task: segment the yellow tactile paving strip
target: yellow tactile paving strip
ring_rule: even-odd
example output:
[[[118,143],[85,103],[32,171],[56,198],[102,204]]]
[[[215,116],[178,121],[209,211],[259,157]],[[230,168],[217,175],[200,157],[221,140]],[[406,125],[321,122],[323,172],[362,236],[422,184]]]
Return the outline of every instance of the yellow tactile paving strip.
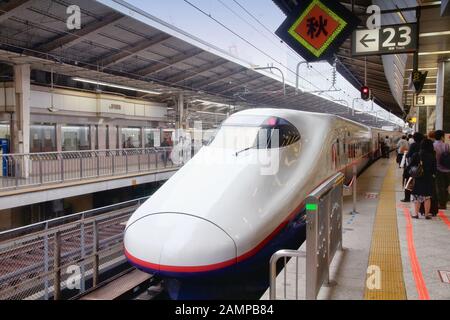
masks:
[[[396,186],[395,163],[392,163],[389,168],[380,193],[378,206],[373,229],[371,248],[369,258],[368,266],[374,266],[379,267],[381,279],[381,286],[368,286],[366,281],[364,300],[407,300],[406,291],[403,275],[403,270],[397,223],[396,203],[395,184]],[[375,273],[368,274],[367,280],[372,281]]]

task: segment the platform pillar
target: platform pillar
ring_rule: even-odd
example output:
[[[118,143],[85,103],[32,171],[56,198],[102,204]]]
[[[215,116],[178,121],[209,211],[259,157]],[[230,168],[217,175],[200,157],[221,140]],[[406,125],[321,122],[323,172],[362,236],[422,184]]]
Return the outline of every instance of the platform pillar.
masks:
[[[30,84],[30,65],[26,64],[14,66],[14,75],[16,102],[15,111],[11,119],[12,153],[30,153],[30,95],[31,91]],[[18,167],[19,171],[15,174],[25,178],[29,176],[29,165],[27,161],[23,161],[20,167]]]
[[[176,123],[176,129],[183,129],[184,124],[183,119],[184,121],[184,99],[184,95],[182,94],[180,94],[177,101],[178,105],[177,107],[178,115]]]
[[[443,130],[447,133],[450,133],[450,62],[444,61],[438,64],[437,78],[436,109],[436,130]]]

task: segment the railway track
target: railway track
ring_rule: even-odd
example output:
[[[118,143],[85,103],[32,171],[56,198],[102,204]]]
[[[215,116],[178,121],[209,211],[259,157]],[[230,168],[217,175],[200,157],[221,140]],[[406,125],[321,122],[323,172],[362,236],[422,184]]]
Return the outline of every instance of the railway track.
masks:
[[[102,283],[98,286],[87,291],[73,298],[73,300],[149,300],[164,299],[163,287],[161,282],[150,274],[144,273],[133,267],[124,271]]]
[[[127,206],[98,216],[87,218],[12,239],[0,242],[0,299],[26,299],[33,296],[38,297],[44,290],[48,296],[50,290],[48,288],[52,281],[51,273],[55,271],[54,264],[55,242],[59,233],[60,266],[66,266],[74,265],[83,268],[83,272],[88,273],[92,265],[91,261],[84,260],[98,252],[105,252],[110,251],[112,257],[117,258],[120,252],[126,222],[130,216],[137,208],[139,204]],[[108,262],[103,260],[99,262],[105,264]],[[62,277],[63,282],[67,277]],[[22,286],[27,288],[22,290]]]

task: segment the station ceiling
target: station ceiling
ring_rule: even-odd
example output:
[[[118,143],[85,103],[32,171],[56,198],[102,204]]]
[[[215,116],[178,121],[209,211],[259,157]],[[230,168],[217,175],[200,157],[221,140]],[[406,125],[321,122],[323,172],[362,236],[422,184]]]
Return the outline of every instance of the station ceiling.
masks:
[[[153,101],[171,103],[182,92],[189,103],[189,110],[193,118],[210,119],[225,116],[230,104],[238,109],[253,107],[271,107],[290,108],[313,112],[334,113],[358,122],[373,126],[387,126],[392,124],[368,114],[352,114],[346,106],[310,93],[296,94],[294,87],[287,86],[285,94],[280,80],[269,73],[253,70],[252,66],[230,57],[226,53],[159,21],[161,28],[140,21],[153,18],[149,14],[141,12],[121,1],[124,11],[116,11],[110,7],[99,2],[89,0],[0,0],[0,62],[12,64],[30,63],[33,69],[64,75],[68,77],[77,77],[154,91],[160,94],[141,94],[139,97]],[[69,31],[66,26],[67,15],[66,10],[69,5],[77,5],[81,8],[83,27],[79,30]],[[137,19],[121,12],[132,12],[143,19]],[[204,103],[210,101],[216,103]]]
[[[436,94],[436,77],[438,62],[450,59],[450,18],[448,14],[441,17],[441,1],[427,0],[408,1],[402,0],[394,0],[389,3],[382,3],[392,8],[421,7],[419,53],[419,70],[430,72],[422,94]],[[391,88],[397,86],[393,79],[388,79],[384,68],[393,68],[391,60],[385,62],[381,56],[367,56],[367,84],[372,90],[378,104],[387,110],[391,111],[400,117],[405,117],[413,103],[414,92],[408,87],[413,67],[413,54],[408,54],[404,71],[401,65],[403,83],[398,85],[404,87],[399,89],[400,100],[395,98]],[[352,57],[351,50],[351,39],[347,40],[337,51],[337,56],[340,62],[338,69],[341,74],[357,88],[364,84],[366,57]],[[345,0],[340,2],[362,19],[361,28],[366,28],[364,15],[367,7],[378,2],[370,0]],[[291,11],[297,0],[273,0],[286,15]],[[399,23],[416,22],[415,11],[412,17],[401,12],[392,13],[400,18]],[[447,11],[450,11],[450,5],[447,4]]]
[[[441,61],[448,61],[450,58],[450,15],[441,16],[441,7],[438,5],[431,5],[440,1],[422,0],[421,4],[423,8],[421,13],[420,26],[419,70],[428,72],[428,77],[424,87],[423,94],[436,94],[437,84],[437,75],[438,63]],[[410,55],[407,60],[404,88],[404,94],[405,104],[413,106],[413,92],[408,87],[408,83],[411,76],[411,72],[413,68],[413,59]],[[450,8],[450,4],[448,4],[448,11]]]

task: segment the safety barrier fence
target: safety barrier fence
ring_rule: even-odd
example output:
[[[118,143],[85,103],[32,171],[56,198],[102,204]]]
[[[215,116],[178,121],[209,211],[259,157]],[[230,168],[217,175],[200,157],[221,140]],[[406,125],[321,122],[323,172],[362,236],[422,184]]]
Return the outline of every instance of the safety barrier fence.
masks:
[[[58,299],[83,293],[88,287],[98,285],[100,276],[113,268],[121,265],[126,261],[123,252],[123,234],[126,223],[131,215],[148,197],[138,199],[71,215],[0,233],[0,300],[11,299],[20,299],[39,300]]]
[[[72,151],[41,153],[19,154],[7,154],[1,155],[0,191],[50,184],[112,176],[150,172],[179,167],[172,158],[173,154],[171,146],[163,148],[151,148],[104,150]]]
[[[315,300],[323,283],[330,283],[329,275],[331,263],[338,249],[342,250],[343,216],[343,192],[344,176],[342,173],[338,173],[320,186],[309,195],[306,200],[306,299],[311,300]],[[299,300],[299,259],[305,257],[304,253],[297,250],[282,250],[275,253],[270,260],[270,299],[275,300],[280,297],[277,297],[277,263],[282,257],[284,260],[284,279],[283,283],[284,299],[287,299],[287,261],[292,258],[296,258],[295,271],[295,299]]]

